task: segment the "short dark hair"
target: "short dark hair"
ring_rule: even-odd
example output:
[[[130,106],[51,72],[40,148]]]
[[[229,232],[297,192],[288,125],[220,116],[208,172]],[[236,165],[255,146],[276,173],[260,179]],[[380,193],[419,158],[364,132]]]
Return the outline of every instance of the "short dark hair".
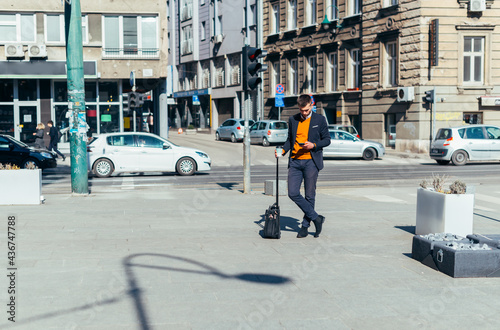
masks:
[[[297,103],[300,108],[302,108],[308,105],[313,102],[312,101],[311,96],[307,94],[303,94],[299,96],[297,100]]]
[[[51,124],[53,127],[54,123],[52,120],[51,121],[50,119],[47,123],[47,124]]]

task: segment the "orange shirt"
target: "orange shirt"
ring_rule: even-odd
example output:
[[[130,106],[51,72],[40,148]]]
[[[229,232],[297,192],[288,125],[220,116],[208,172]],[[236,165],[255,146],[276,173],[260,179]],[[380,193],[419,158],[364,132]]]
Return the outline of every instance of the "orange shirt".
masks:
[[[310,123],[310,117],[306,119],[299,121],[297,130],[295,143],[294,146],[291,157],[295,159],[312,159],[311,155],[310,150],[303,149],[298,143],[304,143],[308,141],[308,135]]]

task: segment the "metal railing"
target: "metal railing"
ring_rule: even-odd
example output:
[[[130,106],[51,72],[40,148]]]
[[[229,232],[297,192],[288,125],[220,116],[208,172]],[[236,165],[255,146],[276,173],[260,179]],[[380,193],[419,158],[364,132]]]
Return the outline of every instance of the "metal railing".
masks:
[[[148,58],[155,59],[159,58],[159,48],[102,48],[102,54],[103,58]]]

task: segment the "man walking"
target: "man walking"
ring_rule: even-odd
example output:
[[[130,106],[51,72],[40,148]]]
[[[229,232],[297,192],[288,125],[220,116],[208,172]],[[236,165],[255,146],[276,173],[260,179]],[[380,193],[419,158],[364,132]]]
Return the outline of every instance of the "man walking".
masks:
[[[316,230],[314,237],[319,237],[325,218],[315,211],[315,206],[316,184],[319,172],[323,167],[323,154],[322,149],[331,143],[330,136],[327,123],[324,116],[312,112],[312,98],[308,95],[304,94],[299,96],[297,101],[300,113],[289,118],[288,137],[283,147],[283,155],[290,151],[288,169],[288,194],[290,199],[303,211],[304,215],[302,223],[302,227],[298,233],[297,238],[305,238],[308,234],[308,229],[311,221],[314,223]],[[304,180],[305,196],[302,196],[299,191]]]
[[[57,128],[53,126],[54,124],[52,120],[47,121],[47,126],[48,126],[50,130],[47,134],[50,136],[50,140],[48,150],[50,151],[54,150],[57,154],[61,156],[64,162],[66,157],[57,149],[57,145],[59,140],[59,132]]]

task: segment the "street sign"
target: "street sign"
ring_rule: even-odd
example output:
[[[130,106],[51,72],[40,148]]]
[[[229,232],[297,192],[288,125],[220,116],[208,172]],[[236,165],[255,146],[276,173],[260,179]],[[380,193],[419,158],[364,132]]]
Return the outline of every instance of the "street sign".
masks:
[[[282,107],[286,106],[284,104],[284,95],[282,94],[276,94],[275,97],[275,107]]]
[[[315,101],[312,94],[309,94],[311,98],[311,104],[313,105],[312,110],[313,112],[317,112],[317,108],[315,104]]]
[[[281,84],[277,84],[276,87],[276,94],[284,94],[284,86]]]
[[[192,98],[192,104],[195,105],[200,105],[200,103],[198,95],[193,95]]]
[[[136,72],[132,71],[130,73],[130,80],[129,80],[131,87],[134,87],[135,85],[135,73]]]

